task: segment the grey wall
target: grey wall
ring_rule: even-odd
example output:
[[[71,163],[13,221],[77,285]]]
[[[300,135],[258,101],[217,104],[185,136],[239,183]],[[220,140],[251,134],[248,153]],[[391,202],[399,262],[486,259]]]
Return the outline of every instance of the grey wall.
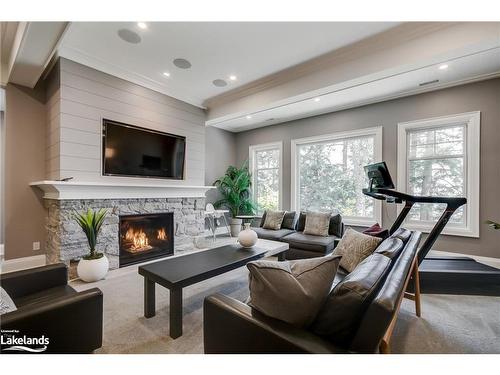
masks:
[[[5,259],[10,259],[43,254],[45,241],[45,211],[39,194],[29,186],[30,182],[45,179],[45,148],[46,124],[45,89],[40,86],[33,90],[20,86],[9,84],[6,86],[5,137],[5,178]],[[32,251],[32,242],[40,242],[42,250]]]
[[[212,185],[215,180],[224,174],[228,166],[236,164],[236,135],[237,134],[220,129],[211,127],[207,127],[206,130],[205,168],[205,185]],[[207,192],[207,202],[214,202],[219,198],[219,194],[215,189]]]
[[[170,97],[66,59],[61,59],[56,69],[60,69],[60,90],[54,89],[50,100],[49,117],[50,134],[47,146],[47,170],[49,179],[58,179],[72,176],[77,180],[91,181],[118,180],[123,183],[132,182],[142,182],[138,178],[113,177],[101,176],[101,157],[102,119],[105,118],[130,124],[184,136],[186,137],[186,154],[185,177],[184,181],[155,179],[155,183],[194,185],[203,185],[205,178],[205,113],[202,109]],[[149,184],[152,179],[141,179]]]
[[[248,146],[275,141],[283,141],[283,195],[284,209],[290,209],[290,140],[298,138],[383,125],[383,158],[387,163],[395,181],[397,178],[397,123],[401,122],[472,111],[481,111],[481,156],[480,209],[481,230],[479,239],[453,236],[441,236],[433,248],[437,250],[500,258],[500,233],[492,230],[483,224],[486,219],[500,220],[500,200],[498,196],[500,183],[500,79],[490,80],[418,95],[295,121],[236,134],[237,163],[241,163],[248,158]],[[383,205],[383,225],[387,227],[393,222],[396,216],[395,205]]]

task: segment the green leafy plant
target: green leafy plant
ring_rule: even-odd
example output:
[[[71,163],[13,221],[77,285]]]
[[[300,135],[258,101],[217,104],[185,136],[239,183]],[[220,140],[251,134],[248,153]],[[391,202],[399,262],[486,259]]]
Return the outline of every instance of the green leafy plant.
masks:
[[[500,223],[495,222],[490,220],[489,220],[485,222],[487,223],[485,224],[487,224],[492,228],[496,230],[499,230],[500,228]]]
[[[214,203],[215,208],[226,207],[231,213],[232,217],[235,217],[240,214],[253,214],[256,208],[254,203],[251,198],[251,187],[252,181],[250,172],[248,168],[248,164],[246,161],[241,168],[230,166],[226,170],[225,175],[215,181],[214,184],[218,189],[223,197]]]
[[[87,212],[79,213],[75,213],[75,219],[85,234],[87,238],[90,250],[89,254],[83,257],[83,259],[89,260],[102,258],[103,254],[96,251],[95,249],[97,242],[97,238],[100,231],[105,218],[108,212],[106,210],[102,209],[98,211],[94,211],[89,208]]]

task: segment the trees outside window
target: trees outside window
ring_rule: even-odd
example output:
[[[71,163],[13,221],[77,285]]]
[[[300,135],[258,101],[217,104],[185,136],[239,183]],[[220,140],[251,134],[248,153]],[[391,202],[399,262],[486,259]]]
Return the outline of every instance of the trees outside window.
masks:
[[[281,197],[282,153],[282,142],[251,146],[249,151],[250,169],[252,173],[253,185],[253,193],[254,201],[257,206],[257,210],[258,214],[262,214],[266,210],[277,210],[281,208]]]
[[[381,128],[371,128],[366,130],[333,134],[324,136],[296,140],[292,141],[292,150],[293,170],[292,186],[295,208],[304,211],[337,211],[341,213],[347,223],[363,225],[368,225],[380,220],[379,210],[376,202],[363,194],[361,190],[369,185],[363,167],[376,161],[380,161],[381,145]]]

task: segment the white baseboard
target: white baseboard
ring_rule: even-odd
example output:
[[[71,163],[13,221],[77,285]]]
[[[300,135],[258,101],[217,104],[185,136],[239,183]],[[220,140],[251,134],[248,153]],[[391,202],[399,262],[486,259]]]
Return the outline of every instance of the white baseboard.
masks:
[[[4,273],[27,269],[42,266],[46,264],[46,258],[45,254],[35,256],[25,257],[2,261],[0,265],[0,273]]]
[[[468,257],[473,259],[480,263],[496,268],[500,269],[500,259],[498,258],[487,257],[471,255],[469,254],[455,253],[435,250],[431,250],[428,255],[431,256],[443,256]]]

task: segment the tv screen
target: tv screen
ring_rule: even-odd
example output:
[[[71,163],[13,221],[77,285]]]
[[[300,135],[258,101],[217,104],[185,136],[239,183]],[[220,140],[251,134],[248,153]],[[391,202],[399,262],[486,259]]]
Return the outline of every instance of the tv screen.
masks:
[[[103,175],[114,176],[146,177],[155,178],[184,179],[185,146],[186,142],[185,137],[170,134],[142,128],[109,120],[103,119]]]

